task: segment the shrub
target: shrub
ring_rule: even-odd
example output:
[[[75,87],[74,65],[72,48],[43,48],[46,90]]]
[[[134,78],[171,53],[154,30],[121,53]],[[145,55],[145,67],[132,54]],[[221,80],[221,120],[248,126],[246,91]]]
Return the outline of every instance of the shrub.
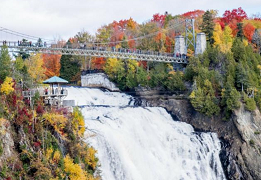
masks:
[[[254,146],[255,144],[254,140],[252,139],[251,138],[249,142],[251,146]]]

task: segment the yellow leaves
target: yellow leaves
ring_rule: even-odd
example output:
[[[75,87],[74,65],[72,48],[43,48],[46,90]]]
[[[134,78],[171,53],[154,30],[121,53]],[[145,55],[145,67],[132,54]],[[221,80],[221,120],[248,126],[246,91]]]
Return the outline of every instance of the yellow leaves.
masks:
[[[136,70],[138,66],[138,62],[134,60],[128,60],[128,72],[131,73],[135,74],[136,72]]]
[[[46,77],[44,73],[45,73],[45,69],[43,67],[43,63],[44,63],[43,61],[42,54],[38,53],[36,55],[32,54],[25,62],[25,64],[28,70],[28,72],[30,75],[36,82],[41,83],[42,83],[42,82]]]
[[[44,120],[45,118],[47,122],[58,132],[62,134],[63,132],[63,130],[67,123],[67,119],[62,115],[53,113],[45,113],[43,116]]]
[[[192,91],[192,92],[189,97],[190,98],[192,99],[195,98],[195,91]]]
[[[176,73],[173,69],[171,72],[170,70],[168,74],[171,75],[175,75]]]
[[[54,153],[53,157],[53,161],[56,163],[58,163],[61,157],[60,151],[56,150]]]
[[[95,155],[97,151],[92,147],[90,147],[89,149],[88,147],[87,153],[87,157],[86,155],[85,160],[89,166],[90,166],[94,169],[95,169],[97,165],[97,161]]]
[[[108,58],[104,67],[104,69],[106,73],[109,77],[113,79],[114,77],[115,79],[115,74],[118,74],[116,73],[122,70],[123,71],[125,70],[120,68],[123,68],[123,63],[122,61],[117,59],[118,58]]]
[[[53,150],[52,148],[48,148],[46,151],[46,155],[45,155],[48,160],[50,160],[52,158]]]
[[[75,133],[80,136],[82,137],[85,131],[85,125],[84,118],[79,108],[74,108],[72,116],[73,116],[72,125],[74,132]]]
[[[5,80],[1,86],[1,88],[0,92],[6,94],[4,95],[8,95],[14,91],[13,84],[14,86],[13,79],[10,77],[6,77]]]
[[[77,164],[73,163],[73,159],[68,155],[66,155],[66,157],[64,159],[64,168],[65,172],[69,174],[69,179],[72,180],[83,180],[87,179],[87,173],[81,168],[79,164]]]
[[[223,32],[219,23],[218,22],[215,26],[213,34],[214,44],[214,46],[219,46],[221,51],[225,53],[230,51],[231,48],[233,43],[233,37],[232,30],[229,26],[225,26],[224,31],[225,32]]]
[[[226,52],[230,51],[231,48],[233,43],[233,37],[232,30],[229,26],[225,26],[223,34],[223,38],[222,42],[221,49],[222,52]]]
[[[221,44],[222,42],[223,37],[223,33],[221,27],[219,23],[216,23],[214,27],[213,37],[214,41],[214,45],[216,46]]]
[[[248,40],[244,39],[243,40],[243,44],[245,47],[248,46]]]

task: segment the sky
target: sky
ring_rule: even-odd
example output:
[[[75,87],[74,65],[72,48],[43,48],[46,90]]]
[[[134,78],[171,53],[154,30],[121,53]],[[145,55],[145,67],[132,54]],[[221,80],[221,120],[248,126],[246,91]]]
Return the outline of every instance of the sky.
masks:
[[[72,37],[80,31],[85,30],[92,34],[95,34],[96,30],[103,25],[110,23],[115,20],[128,19],[131,17],[139,23],[141,23],[151,19],[153,14],[158,13],[162,14],[166,11],[172,15],[181,14],[198,9],[203,10],[213,9],[218,10],[220,17],[224,12],[226,10],[231,10],[240,7],[250,16],[257,13],[261,13],[261,0],[141,0],[69,0],[0,0],[0,27],[7,28],[18,32],[48,39],[62,39],[66,40],[70,37]],[[0,31],[0,39],[17,38],[13,35],[8,35]]]

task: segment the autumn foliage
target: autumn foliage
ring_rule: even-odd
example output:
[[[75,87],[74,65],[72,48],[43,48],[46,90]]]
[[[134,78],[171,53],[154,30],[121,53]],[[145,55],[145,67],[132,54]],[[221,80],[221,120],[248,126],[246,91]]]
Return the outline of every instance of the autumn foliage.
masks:
[[[47,54],[43,54],[43,59],[45,71],[44,73],[48,78],[54,76],[59,76],[60,74],[60,67],[61,67],[60,63],[61,55]]]
[[[255,29],[253,25],[249,23],[247,23],[243,28],[244,35],[248,40],[250,43],[252,41],[252,37],[255,31]]]
[[[105,65],[106,59],[102,57],[97,57],[99,58],[94,58],[92,61],[92,68],[95,69],[103,69],[104,65]]]

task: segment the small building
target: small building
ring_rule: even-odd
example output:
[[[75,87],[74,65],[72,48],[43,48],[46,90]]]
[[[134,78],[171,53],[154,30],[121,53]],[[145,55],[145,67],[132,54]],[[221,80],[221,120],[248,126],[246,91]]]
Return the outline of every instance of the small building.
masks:
[[[38,92],[40,97],[43,97],[44,103],[45,105],[56,106],[60,107],[62,105],[62,101],[68,94],[67,90],[63,87],[61,87],[62,84],[66,84],[69,82],[57,76],[54,76],[42,82],[45,84],[49,84],[49,87],[43,87],[45,86],[40,87],[25,91],[23,91],[23,96],[24,98],[28,98],[30,101],[31,102],[33,97],[34,97]]]

